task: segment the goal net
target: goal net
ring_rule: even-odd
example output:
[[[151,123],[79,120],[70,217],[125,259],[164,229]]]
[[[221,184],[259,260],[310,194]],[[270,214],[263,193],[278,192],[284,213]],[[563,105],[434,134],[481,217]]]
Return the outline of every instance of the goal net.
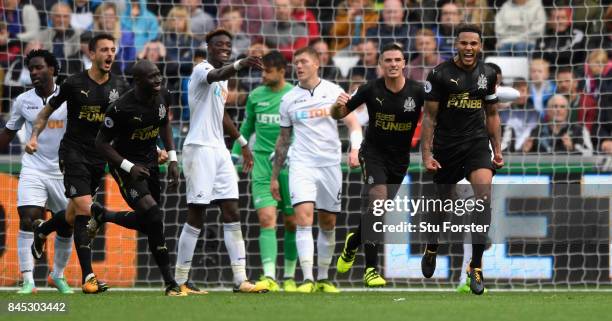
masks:
[[[483,265],[488,287],[524,289],[607,288],[612,277],[612,225],[612,60],[608,59],[612,45],[612,9],[606,0],[469,0],[445,1],[423,0],[226,0],[140,1],[137,11],[126,1],[74,1],[65,7],[35,0],[0,6],[0,77],[2,81],[0,122],[5,125],[15,98],[32,86],[23,58],[31,49],[44,48],[53,51],[62,63],[58,82],[88,66],[86,44],[92,33],[104,31],[116,34],[118,49],[114,71],[131,80],[130,68],[137,59],[153,60],[164,74],[164,85],[173,92],[172,126],[179,151],[190,125],[186,90],[192,66],[207,55],[203,35],[220,26],[235,34],[232,60],[249,54],[261,55],[277,48],[290,61],[294,50],[310,43],[321,55],[321,77],[340,84],[347,92],[378,76],[377,53],[385,43],[397,42],[405,49],[406,75],[422,83],[433,66],[454,56],[454,31],[460,23],[474,23],[482,29],[482,59],[501,67],[503,85],[516,88],[522,95],[517,101],[500,105],[505,167],[497,172],[494,183],[503,191],[492,215],[507,217],[513,226],[502,240],[495,239],[484,254]],[[108,223],[92,243],[94,269],[100,278],[117,287],[159,287],[162,279],[148,249],[146,236]],[[381,246],[379,265],[392,288],[452,288],[459,283],[463,264],[463,246],[458,243],[441,246],[434,278],[425,280],[419,267],[424,245],[409,241]],[[17,286],[21,279],[17,256],[18,215],[17,210],[17,190],[23,147],[28,138],[22,129],[8,147],[0,149],[0,286]],[[190,278],[204,287],[231,287],[231,268],[223,240],[222,219],[218,208],[210,207],[195,251]],[[341,287],[362,287],[364,258],[360,251],[353,268],[348,274],[336,274],[335,263],[347,233],[359,224],[362,180],[360,170],[348,168],[343,160],[342,212],[337,216],[337,245],[330,275]],[[247,244],[247,271],[250,279],[258,279],[262,272],[258,243],[259,227],[251,196],[249,175],[242,174],[238,162],[242,230]],[[161,204],[164,212],[167,246],[175,263],[178,238],[187,216],[184,177],[178,193],[165,192],[165,178],[162,184]],[[248,93],[261,84],[261,71],[243,70],[230,80],[227,109],[239,127],[244,117]],[[433,178],[421,167],[418,128],[412,143],[411,164],[405,178],[406,187],[430,184]],[[128,209],[111,176],[107,174],[96,200],[112,210]],[[52,263],[54,237],[49,238],[44,258],[36,264],[34,273],[38,286],[44,285]],[[80,270],[74,254],[65,273],[70,284],[79,285]],[[279,214],[277,234],[279,240],[278,277],[282,276],[283,214]],[[349,148],[347,129],[339,123],[344,159]],[[297,80],[289,65],[286,79],[295,84]],[[296,279],[302,280],[299,267]]]

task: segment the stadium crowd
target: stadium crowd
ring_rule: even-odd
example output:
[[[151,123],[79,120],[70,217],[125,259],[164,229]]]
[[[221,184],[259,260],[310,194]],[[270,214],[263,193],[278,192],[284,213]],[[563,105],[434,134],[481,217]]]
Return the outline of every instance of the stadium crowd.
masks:
[[[403,46],[408,61],[405,74],[414,80],[423,81],[431,69],[454,54],[453,42],[455,27],[464,22],[478,24],[483,31],[485,57],[523,57],[528,71],[525,77],[504,77],[504,83],[520,91],[522,97],[500,110],[503,126],[503,148],[505,152],[547,154],[554,153],[583,155],[612,154],[612,7],[602,0],[345,0],[224,0],[136,1],[116,0],[106,1],[2,0],[0,4],[0,56],[1,106],[0,125],[4,125],[13,99],[32,84],[23,58],[30,50],[42,48],[49,50],[60,60],[61,70],[56,82],[61,83],[67,76],[90,67],[87,44],[96,32],[112,33],[118,41],[117,60],[113,67],[114,72],[130,80],[132,67],[137,60],[146,59],[155,63],[164,74],[164,85],[172,91],[175,107],[171,115],[180,145],[189,125],[187,86],[193,66],[206,58],[204,34],[219,27],[227,29],[234,34],[233,58],[266,53],[276,48],[289,60],[298,48],[311,44],[320,55],[322,78],[339,83],[346,91],[380,75],[376,58],[381,47],[392,41]],[[261,83],[260,71],[244,70],[231,82],[227,105],[234,106],[233,115],[241,121],[247,94]],[[10,148],[0,152],[19,154],[20,142],[14,141]],[[289,79],[295,79],[289,70]]]

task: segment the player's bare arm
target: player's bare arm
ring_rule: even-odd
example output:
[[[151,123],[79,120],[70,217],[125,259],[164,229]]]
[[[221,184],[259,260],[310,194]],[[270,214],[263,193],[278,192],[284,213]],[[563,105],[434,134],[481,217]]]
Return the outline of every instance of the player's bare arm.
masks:
[[[248,141],[240,134],[229,114],[225,111],[224,113],[223,124],[224,131],[234,140],[238,140],[241,145],[241,151],[243,158],[243,172],[246,173],[252,169],[253,165],[253,156],[248,145]]]
[[[421,131],[421,149],[423,164],[427,171],[437,171],[437,169],[441,168],[440,164],[434,159],[432,151],[433,145],[433,134],[437,121],[437,115],[439,107],[439,102],[435,101],[425,101],[424,110],[424,114]]]
[[[168,153],[168,160],[169,160],[167,176],[168,182],[168,189],[175,190],[178,185],[179,181],[179,177],[178,162],[175,148],[174,144],[174,140],[171,126],[169,121],[160,127],[160,138],[162,139],[165,149]]]
[[[350,151],[348,157],[348,163],[351,168],[356,168],[360,166],[358,155],[361,144],[363,137],[362,128],[357,117],[354,113],[350,113],[343,118],[344,125],[345,124],[349,131],[350,142],[351,146]]]
[[[288,151],[291,143],[292,127],[282,127],[276,143],[275,152],[275,156],[272,173],[270,187],[272,195],[277,201],[281,201],[280,189],[278,179],[278,177],[287,157]]]
[[[102,131],[98,131],[97,137],[95,142],[96,148],[103,156],[106,159],[115,166],[120,167],[122,163],[125,159],[115,150],[111,144],[110,144],[114,137],[106,134]],[[140,179],[144,178],[149,177],[150,174],[147,168],[136,164],[134,164],[131,168],[129,172],[132,177],[136,179]]]
[[[240,70],[244,68],[254,68],[259,70],[263,69],[263,65],[260,57],[252,56],[247,57],[239,60],[232,64],[229,64],[217,69],[214,69],[209,72],[207,76],[207,81],[209,84],[215,82],[227,80],[233,76]]]
[[[341,93],[338,97],[336,101],[332,106],[330,110],[331,117],[337,120],[341,119],[347,116],[349,113],[347,108],[346,105],[350,98],[350,95],[346,93]]]
[[[37,138],[47,125],[48,120],[50,116],[54,110],[48,103],[38,114],[32,128],[32,134],[29,141],[26,145],[25,149],[27,153],[32,154],[37,151]]]
[[[503,156],[501,150],[501,131],[500,120],[497,108],[497,103],[493,104],[485,104],[486,126],[487,130],[491,144],[494,154],[493,162],[496,168],[500,168],[504,166]]]
[[[13,140],[16,135],[17,131],[11,130],[5,127],[0,132],[0,149],[4,148]]]

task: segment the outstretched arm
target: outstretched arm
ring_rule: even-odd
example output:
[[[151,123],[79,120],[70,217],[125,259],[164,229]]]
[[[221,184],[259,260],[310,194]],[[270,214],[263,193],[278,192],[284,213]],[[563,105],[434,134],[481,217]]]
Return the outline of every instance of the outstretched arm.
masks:
[[[493,148],[494,156],[493,162],[496,167],[499,168],[503,167],[504,163],[502,154],[501,149],[501,128],[499,115],[497,109],[497,104],[496,103],[492,104],[485,104],[486,118],[486,124],[487,130],[491,144]]]
[[[254,68],[262,70],[263,68],[261,57],[249,56],[248,57],[241,59],[237,61],[232,64],[227,65],[220,68],[211,70],[207,75],[206,79],[209,84],[215,82],[220,81],[227,80],[236,74],[240,70],[244,68]]]

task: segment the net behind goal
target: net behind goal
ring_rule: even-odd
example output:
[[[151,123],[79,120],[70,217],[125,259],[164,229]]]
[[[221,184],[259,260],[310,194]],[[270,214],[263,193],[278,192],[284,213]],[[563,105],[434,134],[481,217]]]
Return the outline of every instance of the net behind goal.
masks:
[[[77,40],[84,30],[114,32],[120,37],[116,71],[130,80],[130,67],[137,58],[156,61],[175,100],[172,122],[177,145],[181,146],[190,124],[186,90],[192,65],[207,54],[202,35],[216,27],[237,28],[233,58],[279,49],[289,60],[296,47],[311,43],[321,55],[321,76],[342,86],[347,92],[377,76],[377,52],[384,43],[396,41],[405,48],[407,76],[423,82],[430,68],[453,55],[454,28],[461,22],[476,23],[483,31],[483,59],[501,66],[504,85],[516,87],[522,94],[521,99],[500,109],[506,166],[497,172],[495,184],[509,187],[497,215],[520,218],[504,242],[496,242],[487,249],[483,262],[488,287],[519,289],[607,288],[612,277],[612,201],[612,112],[610,95],[612,91],[612,62],[608,62],[612,33],[611,6],[599,0],[530,0],[524,14],[518,14],[503,1],[468,0],[452,2],[427,0],[348,1],[330,0],[203,0],[203,11],[184,10],[177,1],[147,1],[147,8],[154,20],[146,29],[124,21],[130,5],[122,1],[88,1],[88,8],[75,10],[71,20]],[[162,278],[148,250],[146,236],[108,224],[92,244],[94,269],[101,279],[120,287],[159,287]],[[427,281],[421,276],[420,261],[424,246],[407,242],[403,244],[386,244],[378,255],[382,271],[392,288],[451,288],[459,283],[463,259],[463,247],[460,243],[441,247],[436,275]],[[17,184],[21,167],[20,158],[26,138],[22,131],[0,158],[0,286],[16,286],[21,280],[17,257]],[[209,208],[192,263],[191,280],[207,287],[231,287],[231,268],[223,240],[222,221],[218,208]],[[342,213],[337,218],[336,249],[330,276],[343,287],[362,287],[364,259],[359,253],[353,269],[345,275],[336,274],[334,266],[347,232],[358,225],[361,202],[361,172],[343,165]],[[11,31],[8,43],[0,45],[1,117],[4,125],[16,96],[32,86],[21,56],[38,45],[34,36],[24,38]],[[573,126],[571,151],[543,145],[524,146],[533,129],[544,127],[553,116],[546,103],[556,92],[568,97],[567,124]],[[262,273],[258,244],[259,226],[251,197],[249,176],[240,173],[240,210],[247,247],[248,278],[257,279]],[[184,177],[178,193],[162,193],[167,246],[175,263],[178,238],[187,216]],[[247,94],[261,83],[261,72],[244,70],[229,82],[228,110],[238,125],[243,119]],[[63,67],[58,82],[87,65],[77,47],[69,53],[66,44],[49,48],[56,51]],[[418,137],[413,142],[412,162],[404,182],[410,186],[431,183],[432,177],[421,168]],[[107,176],[96,200],[114,210],[127,209],[111,176]],[[45,258],[35,265],[35,278],[39,286],[45,283],[53,255],[53,237],[49,238]],[[31,3],[39,9],[40,31],[54,25],[54,11],[34,0],[22,1],[21,8]],[[81,278],[77,258],[74,254],[65,273],[70,284],[77,285]],[[278,24],[285,1],[292,10],[288,19],[297,25],[291,34]],[[278,277],[282,275],[283,224],[279,213],[277,235],[279,240]],[[571,216],[602,200],[610,205],[574,220]],[[565,200],[569,210],[558,216],[542,206]],[[520,194],[511,184],[537,185],[542,188],[531,195]],[[586,241],[586,235],[608,231],[601,242]],[[349,147],[347,130],[340,124],[344,153]],[[105,24],[101,15],[115,13],[117,22]],[[182,23],[189,15],[193,32],[184,32]],[[0,8],[6,18],[13,14],[11,8]],[[295,76],[288,67],[288,80],[295,84]],[[571,236],[557,241],[558,232]],[[296,279],[301,280],[300,268]]]

